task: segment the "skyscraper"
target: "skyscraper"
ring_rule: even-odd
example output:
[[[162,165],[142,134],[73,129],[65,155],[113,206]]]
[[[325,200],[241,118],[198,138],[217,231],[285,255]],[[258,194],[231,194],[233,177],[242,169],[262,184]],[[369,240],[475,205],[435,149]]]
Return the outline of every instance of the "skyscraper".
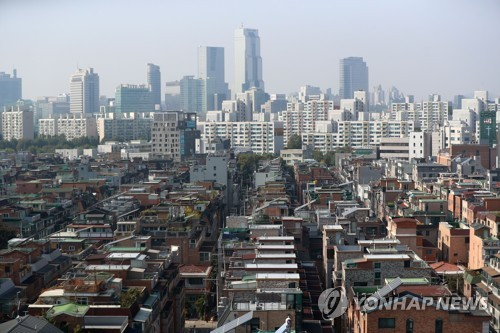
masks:
[[[186,112],[201,113],[199,112],[207,111],[205,91],[206,91],[205,85],[206,81],[198,78],[194,78],[194,76],[184,76],[180,81],[180,110]]]
[[[119,114],[130,113],[134,113],[155,112],[155,106],[153,102],[152,92],[150,90],[151,86],[141,85],[136,85],[122,84],[116,88],[115,93],[115,112]]]
[[[348,57],[340,60],[340,73],[339,90],[340,98],[345,99],[352,99],[354,96],[354,92],[358,90],[362,90],[368,92],[368,68],[362,57]]]
[[[207,110],[220,110],[222,105],[222,101],[230,98],[228,91],[228,86],[225,80],[225,76],[224,47],[214,47],[200,46],[198,49],[198,77],[206,82],[204,83],[205,90],[206,101],[205,102]]]
[[[22,79],[17,77],[17,72],[14,68],[12,78],[10,75],[0,71],[0,112],[3,111],[3,107],[10,104],[14,104],[22,98]]]
[[[72,75],[70,86],[70,112],[75,113],[79,112],[88,113],[99,113],[99,78],[98,74],[94,72],[93,67],[86,70],[78,69],[76,73]]]
[[[264,90],[264,83],[262,79],[262,59],[260,53],[260,40],[257,29],[252,29],[240,28],[235,30],[234,38],[235,56],[235,81],[233,94],[241,93],[254,87]]]
[[[161,106],[161,76],[160,67],[156,65],[149,63],[147,65],[147,82],[149,86],[150,92],[151,90],[153,100],[153,104],[156,106],[157,105]]]

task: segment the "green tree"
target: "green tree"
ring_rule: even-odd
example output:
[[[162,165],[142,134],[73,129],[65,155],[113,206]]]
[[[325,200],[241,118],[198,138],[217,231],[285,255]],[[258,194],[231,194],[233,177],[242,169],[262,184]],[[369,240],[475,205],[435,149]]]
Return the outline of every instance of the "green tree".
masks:
[[[206,313],[206,309],[207,305],[206,297],[202,296],[200,296],[195,302],[195,308],[198,315],[200,319],[203,319]]]
[[[318,150],[314,150],[312,154],[312,158],[318,162],[322,162],[324,160],[324,156],[323,152],[322,152]]]
[[[131,288],[126,291],[121,293],[120,298],[120,303],[121,307],[125,308],[129,308],[139,297],[141,293],[139,289],[135,288]]]
[[[287,147],[287,149],[302,149],[302,140],[301,135],[296,134],[292,134],[288,140]]]

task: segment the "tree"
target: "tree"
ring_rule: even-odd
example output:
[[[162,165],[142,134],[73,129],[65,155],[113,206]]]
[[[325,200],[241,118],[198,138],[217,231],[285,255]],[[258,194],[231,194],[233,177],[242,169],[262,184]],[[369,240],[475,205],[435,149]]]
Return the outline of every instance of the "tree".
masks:
[[[302,140],[301,135],[296,134],[292,134],[288,140],[287,147],[287,149],[302,149]]]
[[[312,158],[318,162],[322,162],[324,160],[324,156],[323,152],[322,152],[318,150],[314,150],[312,154]]]
[[[195,302],[195,308],[198,315],[200,319],[204,318],[204,317],[206,313],[206,307],[207,303],[206,298],[205,296],[200,296]]]
[[[141,293],[139,289],[135,288],[131,288],[126,291],[121,293],[120,298],[120,303],[121,307],[125,308],[129,308],[139,297]]]

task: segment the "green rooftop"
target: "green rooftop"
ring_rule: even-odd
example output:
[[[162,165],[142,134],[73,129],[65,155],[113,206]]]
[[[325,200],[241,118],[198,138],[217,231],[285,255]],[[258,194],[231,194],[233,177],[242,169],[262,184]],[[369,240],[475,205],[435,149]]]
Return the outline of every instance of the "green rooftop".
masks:
[[[403,285],[428,285],[430,284],[427,278],[400,278],[400,281],[401,279]],[[386,285],[394,280],[394,278],[388,278],[386,279],[385,280]]]
[[[80,305],[73,303],[67,303],[69,304],[60,305],[56,305],[51,308],[48,312],[48,315],[53,317],[62,314],[67,314],[71,316],[84,316],[90,307],[86,305]]]
[[[137,252],[144,251],[148,248],[146,247],[112,247],[107,250],[110,252]]]
[[[379,286],[352,286],[354,293],[359,294],[372,294],[379,290]]]

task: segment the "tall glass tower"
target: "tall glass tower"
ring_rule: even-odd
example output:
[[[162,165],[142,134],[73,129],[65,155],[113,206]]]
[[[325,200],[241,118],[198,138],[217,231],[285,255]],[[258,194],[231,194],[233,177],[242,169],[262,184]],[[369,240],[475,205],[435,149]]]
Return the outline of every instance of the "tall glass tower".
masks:
[[[362,90],[368,93],[369,82],[368,79],[368,68],[362,57],[349,57],[340,60],[339,76],[340,80],[339,85],[339,94],[341,99],[350,99],[354,98],[354,92],[358,90]]]
[[[154,105],[161,105],[161,76],[160,67],[156,65],[149,63],[147,65],[147,82],[151,91]]]
[[[4,111],[3,110],[3,106],[15,103],[22,98],[22,79],[17,77],[17,70],[14,69],[12,76],[3,72],[0,72],[0,112]]]
[[[257,29],[252,29],[240,28],[235,30],[234,39],[234,45],[235,49],[234,53],[235,57],[235,78],[233,94],[241,93],[251,89],[253,87],[264,90],[264,82],[262,79],[262,59],[260,53],[260,39]]]
[[[218,47],[200,46],[198,49],[198,78],[204,80],[205,98],[205,107],[204,111],[215,110],[220,110],[222,106],[222,101],[230,98],[228,91],[228,86],[225,80],[225,74],[224,47]]]

